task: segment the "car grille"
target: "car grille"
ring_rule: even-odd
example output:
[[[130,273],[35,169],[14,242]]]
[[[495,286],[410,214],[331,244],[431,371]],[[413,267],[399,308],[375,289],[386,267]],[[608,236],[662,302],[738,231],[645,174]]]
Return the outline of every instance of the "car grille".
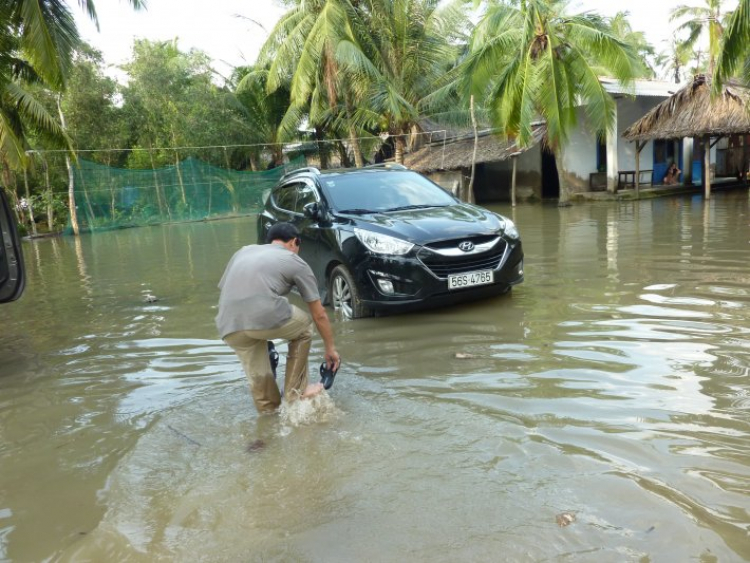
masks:
[[[469,254],[452,257],[445,256],[431,252],[427,249],[420,250],[418,256],[424,265],[436,276],[443,279],[452,274],[457,274],[480,270],[497,269],[501,262],[507,246],[506,241],[500,240],[493,248],[486,252],[479,254]],[[450,246],[455,247],[461,242],[468,239],[453,240]],[[441,248],[449,248],[447,244],[441,244]]]

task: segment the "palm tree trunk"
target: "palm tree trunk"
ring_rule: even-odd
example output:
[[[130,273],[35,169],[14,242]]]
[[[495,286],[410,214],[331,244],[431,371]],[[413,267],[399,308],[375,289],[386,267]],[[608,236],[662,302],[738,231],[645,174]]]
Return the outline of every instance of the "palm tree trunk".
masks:
[[[47,219],[49,232],[52,232],[54,228],[54,208],[53,201],[54,195],[51,187],[48,162],[44,156],[42,162],[44,166],[47,201]]]
[[[563,149],[559,147],[553,151],[553,153],[558,174],[559,188],[558,204],[568,205],[569,201],[569,197],[568,180],[563,165],[564,161],[563,156]]]
[[[77,210],[75,196],[75,184],[72,166],[69,154],[66,151],[65,156],[66,169],[68,174],[68,204],[72,229],[75,236],[78,236],[80,232],[77,214]],[[65,118],[61,106],[61,95],[57,95],[57,106],[63,131],[66,130]]]
[[[329,168],[329,157],[327,148],[325,144],[321,145],[320,141],[324,138],[323,131],[320,127],[316,126],[314,130],[314,133],[318,148],[318,152],[320,167],[321,169],[325,169]]]
[[[403,135],[399,129],[394,136],[395,142],[395,162],[400,164],[404,164],[405,153],[406,143]]]
[[[29,188],[28,179],[27,167],[28,166],[24,165],[23,173],[24,177],[24,181],[25,195],[27,201],[29,213],[29,219],[32,232],[33,235],[36,236],[37,232],[35,220],[33,212],[33,207]]]
[[[24,224],[26,221],[25,214],[18,195],[18,186],[16,176],[16,174],[11,174],[10,170],[6,167],[4,170],[5,184],[10,187],[12,181],[13,188],[10,191],[14,202],[13,206],[16,211],[17,224]]]
[[[350,142],[355,162],[355,166],[358,168],[362,168],[364,165],[364,159],[362,153],[360,142],[357,131],[354,126],[350,125],[349,128],[349,134]]]

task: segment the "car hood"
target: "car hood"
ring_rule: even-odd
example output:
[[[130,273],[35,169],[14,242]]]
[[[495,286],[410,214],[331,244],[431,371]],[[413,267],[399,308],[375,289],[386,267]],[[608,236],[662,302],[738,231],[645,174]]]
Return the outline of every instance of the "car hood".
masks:
[[[503,226],[503,221],[495,214],[478,206],[463,203],[449,206],[398,211],[352,217],[354,226],[380,232],[419,244],[423,244],[435,241],[481,235],[496,234]]]

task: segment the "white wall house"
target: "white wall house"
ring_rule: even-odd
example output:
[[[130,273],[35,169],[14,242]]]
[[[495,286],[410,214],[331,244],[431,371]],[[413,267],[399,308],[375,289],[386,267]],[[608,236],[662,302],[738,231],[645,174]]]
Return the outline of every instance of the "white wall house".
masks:
[[[623,138],[622,133],[657,105],[683,87],[672,82],[639,80],[627,89],[614,79],[602,78],[601,82],[616,101],[616,124],[614,129],[601,137],[587,121],[584,109],[579,107],[577,125],[570,135],[568,141],[554,157],[542,148],[539,137],[534,144],[512,158],[508,155],[515,149],[478,161],[474,189],[478,201],[506,201],[511,199],[511,177],[514,158],[516,167],[516,196],[521,199],[559,198],[562,188],[569,194],[602,190],[615,191],[633,186],[635,179],[636,157],[636,144]],[[639,167],[640,186],[661,184],[668,166],[674,161],[683,172],[680,179],[682,183],[700,183],[702,171],[702,145],[690,139],[649,141],[641,148]],[[463,156],[462,162],[445,163],[446,167],[432,165],[422,169],[415,161],[407,159],[407,165],[430,175],[438,182],[454,189],[467,183],[471,158],[471,146],[467,145],[462,148]],[[714,163],[716,147],[711,149]],[[497,143],[505,143],[498,138]]]
[[[622,138],[622,132],[661,102],[678,90],[681,86],[670,82],[639,80],[631,87],[625,88],[617,80],[604,78],[600,81],[616,101],[616,125],[614,130],[606,133],[601,139],[588,123],[583,108],[578,110],[578,124],[562,151],[562,159],[563,181],[570,193],[602,189],[615,192],[623,183],[633,184],[636,165],[636,145]],[[692,141],[656,141],[647,143],[640,153],[640,184],[660,183],[669,164],[675,160],[688,176],[693,167],[684,167],[683,162],[692,162]]]

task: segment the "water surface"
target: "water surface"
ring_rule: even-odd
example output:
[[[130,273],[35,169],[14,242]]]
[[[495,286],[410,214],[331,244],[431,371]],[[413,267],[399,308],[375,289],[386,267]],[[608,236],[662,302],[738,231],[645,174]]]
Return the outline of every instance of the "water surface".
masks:
[[[700,196],[561,208],[543,205],[491,208],[514,217],[524,239],[526,282],[503,297],[444,309],[349,322],[333,319],[336,338],[344,363],[329,396],[303,424],[285,416],[257,417],[240,364],[215,333],[216,284],[231,253],[254,240],[254,218],[137,229],[37,241],[24,246],[30,283],[21,301],[0,308],[0,560],[17,561],[544,561],[750,561],[750,208],[747,191],[718,193],[707,206]],[[322,358],[322,343],[315,339],[310,363],[314,367]],[[556,517],[566,512],[576,520],[559,527]],[[248,445],[260,439],[266,446],[247,452]]]

